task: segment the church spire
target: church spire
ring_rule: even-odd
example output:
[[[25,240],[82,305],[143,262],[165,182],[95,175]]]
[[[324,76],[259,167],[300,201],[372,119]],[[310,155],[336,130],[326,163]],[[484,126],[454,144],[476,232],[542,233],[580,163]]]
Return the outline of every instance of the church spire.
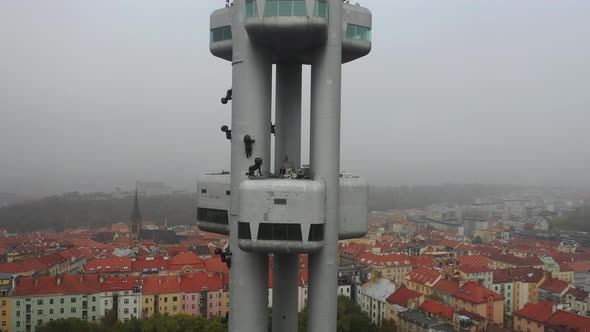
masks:
[[[142,218],[140,210],[139,201],[139,196],[137,188],[136,187],[134,202],[134,204],[131,216],[132,228],[132,235],[135,239],[139,239],[139,235],[142,227]]]

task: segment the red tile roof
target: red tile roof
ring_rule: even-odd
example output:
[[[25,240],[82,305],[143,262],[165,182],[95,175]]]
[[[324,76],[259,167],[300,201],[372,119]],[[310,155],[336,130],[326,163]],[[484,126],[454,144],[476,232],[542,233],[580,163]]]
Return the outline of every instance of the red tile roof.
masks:
[[[453,294],[457,291],[459,290],[459,283],[460,282],[446,279],[440,279],[439,281],[434,284],[432,288],[438,291],[448,294],[452,295]]]
[[[411,267],[409,256],[405,254],[395,254],[391,253],[385,254],[377,254],[370,252],[363,252],[356,256],[356,261],[361,264],[369,265],[375,267]]]
[[[439,271],[429,268],[420,268],[410,271],[406,276],[406,278],[414,282],[424,285],[428,284],[431,285],[437,281],[442,275]]]
[[[87,294],[100,293],[100,283],[98,274],[68,274],[70,275],[56,276],[22,277],[17,278],[16,285],[13,296],[27,296],[50,295],[64,295]]]
[[[574,272],[581,273],[587,272],[590,271],[590,262],[569,262],[566,264],[574,270]]]
[[[560,263],[559,262],[560,272],[572,272],[575,270],[567,263]]]
[[[50,268],[64,263],[68,261],[68,260],[59,253],[55,252],[50,254],[39,257],[38,260],[48,268]]]
[[[97,272],[101,273],[114,272],[125,272],[131,270],[131,257],[112,257],[110,258],[97,258],[92,260],[84,265],[84,271],[89,272]]]
[[[477,266],[462,266],[456,269],[464,273],[468,274],[477,273],[482,273],[491,272],[493,271],[486,266],[478,265],[480,266],[475,265]]]
[[[494,253],[486,256],[490,259],[494,261],[505,263],[519,267],[528,267],[543,266],[544,264],[539,258],[535,256],[523,257],[516,256],[509,254]]]
[[[461,266],[465,266],[469,265],[474,266],[483,265],[487,266],[490,262],[491,261],[487,258],[483,256],[479,255],[457,255],[456,258]]]
[[[182,275],[180,285],[180,290],[185,293],[196,293],[200,292],[203,288],[207,288],[208,291],[216,291],[223,290],[223,279],[211,273],[202,273],[191,273]]]
[[[469,302],[477,304],[487,302],[490,297],[495,301],[503,300],[504,296],[500,294],[494,292],[486,288],[482,285],[475,281],[468,281],[456,292],[452,295],[456,298],[462,299]]]
[[[443,317],[449,320],[452,320],[454,315],[454,306],[446,306],[432,299],[426,299],[420,306],[421,309],[430,314]]]
[[[433,259],[431,255],[423,255],[421,256],[410,256],[409,259],[412,265],[413,269],[415,269],[423,267],[432,267],[435,265]]]
[[[590,328],[590,318],[585,317],[577,315],[576,314],[560,310],[558,310],[546,320],[546,325],[550,326],[554,328],[558,329],[558,331],[577,332],[587,332]]]
[[[58,253],[61,255],[65,258],[69,260],[75,260],[73,261],[79,260],[83,258],[88,258],[93,257],[96,253],[91,250],[87,248],[71,248]]]
[[[104,277],[100,287],[101,292],[126,291],[132,291],[136,286],[140,288],[143,284],[143,279],[138,276],[123,276],[121,277],[117,276],[112,277]]]
[[[171,275],[169,276],[149,276],[143,277],[143,294],[146,295],[164,294],[175,293],[181,293],[180,280],[180,275]]]
[[[203,259],[200,258],[195,254],[191,252],[184,252],[186,253],[181,253],[177,255],[170,260],[170,270],[174,271],[178,271],[182,269],[187,266],[200,270],[204,270],[205,266],[204,267]]]
[[[525,304],[525,308],[515,311],[514,310],[514,315],[522,317],[528,319],[543,323],[552,315],[554,311],[553,309],[555,304],[549,301],[545,301],[537,304],[529,303]]]
[[[45,265],[35,258],[31,258],[23,261],[7,263],[0,263],[0,272],[5,273],[14,273],[14,274],[35,272],[45,270]]]
[[[561,294],[564,291],[569,288],[569,283],[559,279],[551,278],[547,278],[539,287],[539,288],[550,292],[555,293]]]
[[[493,282],[497,284],[500,283],[506,283],[514,281],[519,281],[527,283],[537,283],[541,281],[545,275],[545,271],[540,269],[530,268],[513,268],[510,269],[493,270]]]
[[[575,288],[571,287],[573,288],[568,289],[566,293],[566,295],[570,295],[574,297],[577,301],[587,301],[587,300],[589,296],[589,292],[586,291],[581,289]]]
[[[131,260],[131,271],[139,273],[154,273],[171,270],[169,266],[169,260],[159,256],[151,256],[147,257],[136,257]]]
[[[401,305],[399,306],[407,307],[408,300],[422,296],[424,294],[409,289],[406,287],[400,287],[386,299],[388,303],[394,304]]]
[[[206,272],[212,272],[216,273],[221,272],[229,272],[229,268],[228,268],[226,263],[222,262],[220,256],[216,256],[211,258],[204,260],[204,264]]]

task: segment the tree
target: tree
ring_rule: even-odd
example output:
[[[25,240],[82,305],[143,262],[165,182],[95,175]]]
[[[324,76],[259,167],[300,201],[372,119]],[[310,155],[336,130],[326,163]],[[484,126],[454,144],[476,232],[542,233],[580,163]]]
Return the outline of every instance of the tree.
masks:
[[[355,302],[346,296],[338,296],[337,331],[340,332],[378,332],[377,328]],[[304,308],[299,317],[299,332],[307,332],[307,308]]]
[[[68,319],[59,319],[47,322],[47,323],[37,328],[37,331],[42,332],[92,332],[105,331],[107,330],[102,330],[98,324],[91,323],[87,321],[79,319],[70,318]]]
[[[381,324],[380,329],[379,327],[379,332],[397,332],[397,326],[394,320],[390,319],[384,319]]]
[[[479,244],[483,243],[482,239],[479,235],[475,237],[473,241],[473,243],[475,243]]]
[[[144,320],[139,320],[134,318],[124,323],[112,319],[113,315],[108,315],[98,323],[90,322],[79,319],[61,319],[49,322],[39,327],[37,331],[46,332],[164,332],[227,332],[227,326],[221,318],[208,318],[200,316],[193,316],[182,314],[173,316],[165,315],[160,315]]]

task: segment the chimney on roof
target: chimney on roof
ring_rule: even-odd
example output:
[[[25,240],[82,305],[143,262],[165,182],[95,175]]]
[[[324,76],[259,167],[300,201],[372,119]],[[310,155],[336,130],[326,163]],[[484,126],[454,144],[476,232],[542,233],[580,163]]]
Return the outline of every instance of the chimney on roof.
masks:
[[[62,280],[60,279],[62,279],[61,275],[58,275],[56,279],[57,286],[58,285],[60,285]]]
[[[161,286],[162,280],[159,276],[158,278],[159,283]]]
[[[34,278],[34,286],[37,286],[39,282],[38,278],[36,275]]]

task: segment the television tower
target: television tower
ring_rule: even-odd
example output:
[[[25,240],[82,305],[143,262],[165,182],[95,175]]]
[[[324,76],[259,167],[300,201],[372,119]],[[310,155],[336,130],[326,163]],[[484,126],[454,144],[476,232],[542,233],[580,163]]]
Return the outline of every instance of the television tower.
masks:
[[[259,332],[268,330],[268,286],[269,256],[273,254],[272,332],[296,332],[298,319],[298,254],[309,254],[308,332],[337,331],[338,240],[365,236],[367,231],[368,185],[362,178],[340,173],[341,65],[367,55],[371,48],[371,14],[368,9],[340,0],[236,0],[211,14],[211,54],[232,62],[232,87],[221,100],[224,105],[231,101],[232,110],[231,127],[225,124],[221,129],[231,142],[231,171],[201,176],[198,182],[199,197],[196,222],[202,230],[230,235],[230,247],[219,251],[224,261],[231,262],[229,326],[231,332]],[[311,65],[311,129],[309,166],[301,166],[301,94],[303,65]],[[276,67],[275,125],[271,124],[273,63]],[[271,136],[275,134],[274,162],[271,158]]]

